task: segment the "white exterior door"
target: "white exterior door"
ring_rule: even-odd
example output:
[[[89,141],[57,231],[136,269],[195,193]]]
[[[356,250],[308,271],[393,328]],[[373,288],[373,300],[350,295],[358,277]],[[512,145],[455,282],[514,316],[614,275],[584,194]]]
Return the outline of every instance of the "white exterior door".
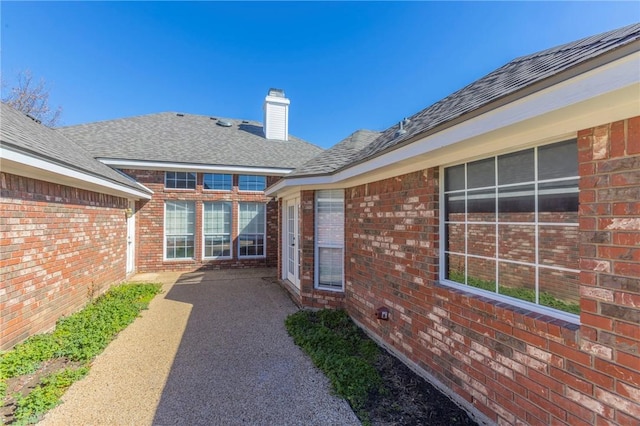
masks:
[[[126,273],[129,274],[135,272],[135,201],[129,201],[129,211],[127,214],[127,238],[126,261]]]
[[[299,250],[299,198],[296,198],[286,201],[285,214],[284,257],[285,262],[284,266],[286,273],[286,278],[297,287],[299,288],[299,271],[300,267]]]

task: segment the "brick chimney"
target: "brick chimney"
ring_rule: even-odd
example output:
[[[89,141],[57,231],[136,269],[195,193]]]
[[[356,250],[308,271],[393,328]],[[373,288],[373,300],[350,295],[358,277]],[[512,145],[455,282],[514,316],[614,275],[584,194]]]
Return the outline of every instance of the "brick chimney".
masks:
[[[266,139],[288,141],[288,112],[290,100],[285,97],[284,90],[280,89],[271,88],[266,96],[263,107],[264,113],[264,117],[263,128]]]

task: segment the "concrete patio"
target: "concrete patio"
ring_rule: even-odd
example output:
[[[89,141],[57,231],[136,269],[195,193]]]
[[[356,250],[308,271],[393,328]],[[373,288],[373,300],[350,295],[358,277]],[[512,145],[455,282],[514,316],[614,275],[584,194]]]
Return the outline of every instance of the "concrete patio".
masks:
[[[94,362],[88,377],[74,384],[64,396],[62,404],[47,414],[40,424],[45,425],[285,425],[358,425],[359,421],[345,401],[330,394],[330,383],[292,341],[284,327],[284,318],[298,309],[275,281],[276,272],[272,269],[251,269],[232,271],[207,271],[184,274],[179,273],[139,274],[131,280],[162,282],[164,292],[152,301],[148,310],[116,338]]]

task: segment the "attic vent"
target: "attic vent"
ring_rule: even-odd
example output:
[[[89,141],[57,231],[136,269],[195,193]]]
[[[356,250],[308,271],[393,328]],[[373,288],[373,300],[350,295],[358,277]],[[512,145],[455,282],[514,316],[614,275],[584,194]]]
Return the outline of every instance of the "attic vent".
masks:
[[[181,117],[185,116],[184,115],[183,113],[177,113],[176,116]]]
[[[248,124],[250,122],[246,120],[242,120],[243,125],[244,124]]]
[[[232,123],[227,121],[219,120],[218,120],[216,124],[223,127],[231,127],[232,125]]]
[[[214,120],[214,121],[218,119],[215,117],[210,117],[209,116],[210,120]]]
[[[403,135],[407,133],[407,131],[404,127],[410,123],[409,119],[405,118],[403,120],[399,122],[399,129],[398,129],[395,134],[397,136],[395,137]]]

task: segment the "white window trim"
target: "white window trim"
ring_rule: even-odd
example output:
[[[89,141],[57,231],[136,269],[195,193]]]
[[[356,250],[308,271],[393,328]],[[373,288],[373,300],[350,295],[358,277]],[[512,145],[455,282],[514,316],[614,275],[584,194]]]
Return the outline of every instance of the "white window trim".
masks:
[[[237,203],[238,207],[238,221],[237,219],[238,228],[237,237],[239,241],[241,235],[240,212],[240,205],[245,204],[259,204],[264,206],[264,232],[263,247],[264,255],[253,255],[249,256],[240,254],[240,243],[238,243],[238,259],[263,259],[267,257],[267,204],[259,202],[248,202],[240,201]]]
[[[512,151],[499,151],[480,156],[476,155],[468,159],[449,164],[443,165],[439,167],[440,184],[439,193],[440,206],[439,219],[439,234],[441,237],[441,243],[439,246],[439,282],[443,285],[481,296],[519,308],[546,315],[573,324],[580,324],[580,316],[566,312],[497,293],[449,280],[445,278],[445,243],[444,238],[446,238],[444,198],[445,192],[444,186],[445,186],[444,174],[446,168],[475,161],[476,160],[494,157],[507,153],[520,151],[532,147],[539,147],[567,140],[566,136],[556,138],[550,142],[548,141],[538,144],[530,144],[530,146],[522,147]],[[536,233],[536,241],[539,235]],[[536,281],[536,292],[537,290],[537,279]]]
[[[203,201],[202,204],[202,260],[228,260],[233,258],[233,236],[232,232],[233,214],[233,204],[231,201],[221,200],[215,201]],[[229,203],[231,206],[231,220],[229,238],[230,236],[230,245],[229,256],[206,256],[206,235],[204,231],[205,229],[205,205],[209,203]]]
[[[164,171],[164,190],[167,191],[193,192],[196,191],[197,185],[197,172],[193,172],[185,171],[187,172],[179,171]],[[195,183],[194,188],[173,188],[167,187],[167,174],[168,172],[177,173],[193,173],[195,176]]]
[[[345,287],[345,259],[344,250],[345,241],[343,232],[341,245],[336,244],[319,246],[317,242],[318,216],[317,190],[314,195],[314,289],[339,293],[344,293]],[[342,267],[341,286],[340,288],[334,287],[325,287],[320,285],[319,280],[319,248],[337,248],[341,249]],[[344,216],[345,212],[344,205],[344,190],[342,190],[343,198],[343,223],[344,221]]]
[[[170,200],[163,200],[163,261],[170,262],[180,262],[191,261],[195,260],[196,256],[195,247],[196,249],[195,241],[196,231],[194,222],[194,230],[193,234],[194,240],[194,257],[174,258],[167,258],[167,245],[166,222],[166,213],[167,201],[178,202],[190,202],[194,203],[194,216],[195,214],[195,201]]]
[[[232,192],[233,188],[233,174],[225,173],[203,173],[202,188],[203,192],[219,192],[228,193]],[[205,176],[208,175],[226,175],[231,176],[231,188],[229,189],[213,189],[205,188]]]

